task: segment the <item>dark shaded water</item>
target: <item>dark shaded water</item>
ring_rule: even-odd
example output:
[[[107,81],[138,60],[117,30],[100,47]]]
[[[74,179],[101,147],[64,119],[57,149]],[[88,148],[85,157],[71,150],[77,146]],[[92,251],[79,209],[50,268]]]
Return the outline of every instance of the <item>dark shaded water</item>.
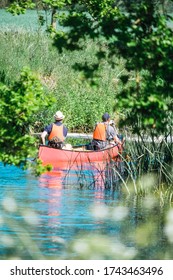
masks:
[[[118,184],[114,190],[109,188],[105,189],[101,179],[97,180],[96,184],[92,185],[93,175],[88,170],[84,170],[82,174],[78,175],[74,169],[67,176],[67,172],[60,170],[52,175],[46,175],[36,178],[29,172],[24,171],[12,166],[4,167],[1,163],[0,168],[1,172],[0,179],[0,202],[2,207],[0,223],[1,236],[0,251],[0,259],[18,255],[22,258],[43,258],[41,257],[73,258],[76,253],[72,252],[68,257],[66,250],[71,241],[76,241],[83,236],[102,235],[112,239],[136,251],[137,243],[141,245],[142,251],[138,252],[136,258],[162,258],[159,254],[160,250],[165,246],[162,229],[163,230],[162,219],[157,220],[156,216],[151,221],[151,210],[153,215],[159,214],[157,205],[153,206],[149,209],[145,207],[141,199],[127,196]],[[139,225],[140,227],[147,222],[155,224],[153,230],[146,236],[154,238],[152,244],[146,240],[144,246],[139,237],[130,236]],[[109,213],[111,208],[113,212],[111,218]],[[17,209],[15,207],[14,200],[16,201]],[[25,248],[29,246],[29,251]],[[144,233],[141,228],[141,234]]]

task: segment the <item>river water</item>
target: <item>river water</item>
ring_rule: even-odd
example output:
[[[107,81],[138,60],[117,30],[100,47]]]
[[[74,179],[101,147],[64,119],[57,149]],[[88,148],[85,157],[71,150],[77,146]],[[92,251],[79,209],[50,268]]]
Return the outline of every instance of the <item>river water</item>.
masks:
[[[0,164],[0,203],[1,207],[0,222],[1,237],[0,238],[0,258],[42,259],[45,258],[71,259],[75,258],[84,259],[155,259],[170,258],[169,252],[167,252],[167,241],[164,233],[163,214],[163,209],[155,198],[150,197],[143,199],[142,197],[127,194],[125,187],[116,182],[114,187],[105,187],[105,182],[100,174],[92,174],[89,169],[79,173],[74,170],[69,171],[59,170],[55,173],[45,174],[37,178],[28,171],[24,171],[14,166],[4,166]]]

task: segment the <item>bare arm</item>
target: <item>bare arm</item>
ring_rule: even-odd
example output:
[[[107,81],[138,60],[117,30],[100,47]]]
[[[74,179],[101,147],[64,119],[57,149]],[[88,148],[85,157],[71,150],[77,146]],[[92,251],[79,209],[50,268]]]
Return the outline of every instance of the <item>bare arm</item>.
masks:
[[[108,125],[107,129],[107,133],[108,139],[111,139],[115,141],[115,143],[120,144],[121,146],[122,143],[118,136],[117,137],[116,129],[109,125]]]
[[[116,143],[121,145],[122,143],[120,139],[119,140],[118,136],[114,136],[114,140]]]
[[[45,138],[46,140],[47,132],[45,131],[43,131],[41,135],[42,143],[44,146],[46,142]]]

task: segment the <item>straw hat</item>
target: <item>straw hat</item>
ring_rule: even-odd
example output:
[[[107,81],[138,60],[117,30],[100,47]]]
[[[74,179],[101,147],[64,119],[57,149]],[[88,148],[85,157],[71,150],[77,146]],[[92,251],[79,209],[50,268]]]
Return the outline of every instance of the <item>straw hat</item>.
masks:
[[[61,111],[57,111],[54,116],[55,120],[63,120],[65,116],[63,114]]]

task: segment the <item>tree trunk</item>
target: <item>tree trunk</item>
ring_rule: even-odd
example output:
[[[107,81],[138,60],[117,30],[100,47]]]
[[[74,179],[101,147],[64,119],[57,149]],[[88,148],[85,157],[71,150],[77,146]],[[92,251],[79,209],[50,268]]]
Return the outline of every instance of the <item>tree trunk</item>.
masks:
[[[52,9],[51,20],[51,24],[52,28],[56,29],[56,9],[54,6]]]

